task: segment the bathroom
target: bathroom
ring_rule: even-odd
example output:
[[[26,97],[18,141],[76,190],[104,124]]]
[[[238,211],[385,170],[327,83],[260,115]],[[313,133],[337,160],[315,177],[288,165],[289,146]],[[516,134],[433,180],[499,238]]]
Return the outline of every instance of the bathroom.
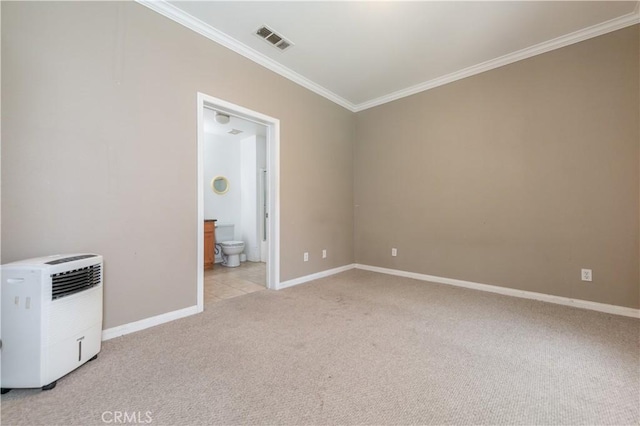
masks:
[[[205,301],[215,301],[264,289],[266,281],[267,242],[266,221],[267,156],[266,147],[266,126],[210,109],[205,109],[204,118],[203,173],[205,233]],[[207,231],[214,233],[207,238]]]

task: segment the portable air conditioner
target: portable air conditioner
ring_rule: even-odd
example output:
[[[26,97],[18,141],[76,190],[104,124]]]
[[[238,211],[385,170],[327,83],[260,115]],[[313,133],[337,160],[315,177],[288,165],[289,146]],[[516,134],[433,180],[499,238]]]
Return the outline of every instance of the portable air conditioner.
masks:
[[[2,344],[0,352],[1,373],[0,382],[3,394],[14,388],[32,388],[53,389],[58,379],[87,362],[96,358],[101,347],[103,276],[103,257],[95,254],[72,254],[31,259],[2,265],[1,270],[1,334]]]

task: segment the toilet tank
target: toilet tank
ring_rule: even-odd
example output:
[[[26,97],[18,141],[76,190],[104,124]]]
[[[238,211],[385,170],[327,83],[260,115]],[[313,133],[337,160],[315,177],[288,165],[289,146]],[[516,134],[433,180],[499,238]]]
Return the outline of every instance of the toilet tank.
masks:
[[[216,243],[218,243],[226,241],[230,241],[234,240],[234,224],[222,224],[216,223],[215,234]]]

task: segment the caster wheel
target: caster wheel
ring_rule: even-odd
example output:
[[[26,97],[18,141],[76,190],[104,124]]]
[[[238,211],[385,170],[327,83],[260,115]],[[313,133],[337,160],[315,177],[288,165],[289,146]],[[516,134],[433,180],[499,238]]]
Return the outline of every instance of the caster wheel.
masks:
[[[57,383],[57,381],[55,381],[51,383],[42,387],[41,389],[44,391],[47,391],[52,389],[56,387]]]
[[[95,360],[99,357],[98,356],[97,354],[95,355],[91,358],[87,361],[89,362]]]

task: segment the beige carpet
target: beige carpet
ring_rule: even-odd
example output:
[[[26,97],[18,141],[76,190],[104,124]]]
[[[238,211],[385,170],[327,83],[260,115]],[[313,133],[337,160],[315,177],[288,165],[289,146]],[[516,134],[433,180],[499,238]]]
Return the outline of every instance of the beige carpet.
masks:
[[[54,391],[15,390],[2,397],[2,424],[104,424],[103,419],[115,425],[114,412],[126,412],[157,425],[230,424],[640,424],[640,320],[355,270],[278,292],[262,291],[212,304],[205,313],[106,342],[99,358],[60,380]]]

